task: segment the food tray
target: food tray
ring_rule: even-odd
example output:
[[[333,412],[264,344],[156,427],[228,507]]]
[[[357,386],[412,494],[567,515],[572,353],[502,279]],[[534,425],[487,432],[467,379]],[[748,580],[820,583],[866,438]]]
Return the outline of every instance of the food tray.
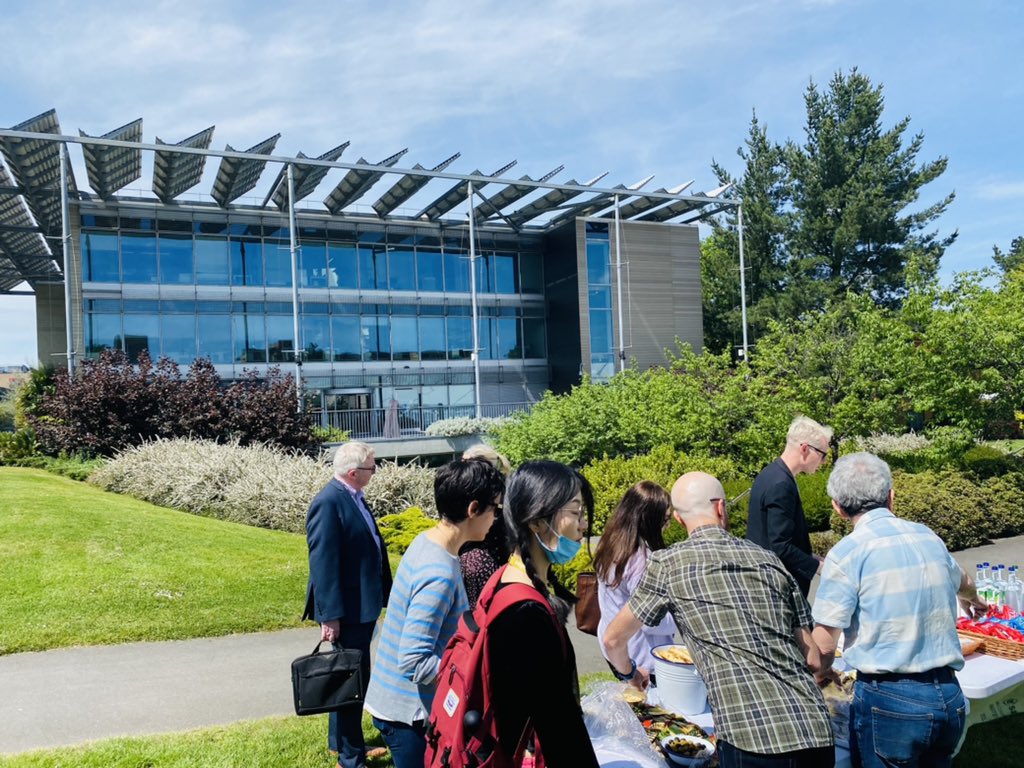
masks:
[[[1013,660],[1019,660],[1024,659],[1024,644],[992,637],[979,633],[962,630],[957,630],[959,635],[984,641],[982,645],[976,652]]]

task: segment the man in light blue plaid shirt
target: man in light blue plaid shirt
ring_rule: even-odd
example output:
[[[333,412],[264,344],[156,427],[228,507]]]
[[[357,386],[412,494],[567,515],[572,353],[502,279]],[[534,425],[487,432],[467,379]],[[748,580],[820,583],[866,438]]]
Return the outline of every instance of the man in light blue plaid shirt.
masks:
[[[957,598],[969,616],[985,609],[971,579],[953,559],[942,540],[926,526],[893,516],[892,477],[887,463],[870,453],[854,453],[837,460],[827,485],[835,511],[854,525],[853,532],[836,544],[826,557],[814,605],[815,639],[827,664],[831,662],[840,632],[845,631],[844,658],[858,673],[850,716],[852,764],[866,766],[949,766],[965,724],[965,702],[954,672],[965,664],[956,632]]]

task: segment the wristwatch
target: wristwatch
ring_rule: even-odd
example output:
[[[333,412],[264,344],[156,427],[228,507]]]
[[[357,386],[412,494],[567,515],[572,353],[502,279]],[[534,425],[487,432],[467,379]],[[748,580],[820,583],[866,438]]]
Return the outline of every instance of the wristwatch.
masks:
[[[615,678],[620,681],[629,681],[633,679],[637,672],[637,666],[635,661],[631,659],[630,661],[631,665],[630,671],[624,674],[620,672],[609,661],[609,666],[611,667],[611,671]]]

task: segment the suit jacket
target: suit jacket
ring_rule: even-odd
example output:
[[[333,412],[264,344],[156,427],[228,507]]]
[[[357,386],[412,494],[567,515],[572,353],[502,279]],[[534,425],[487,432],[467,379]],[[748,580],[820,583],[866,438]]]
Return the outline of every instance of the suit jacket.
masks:
[[[309,579],[304,618],[321,622],[340,620],[343,625],[375,622],[388,601],[392,579],[386,548],[374,520],[372,534],[353,497],[341,482],[333,478],[311,502],[307,513],[306,528],[309,553]],[[381,539],[379,547],[374,535]]]
[[[818,561],[813,557],[807,525],[795,478],[780,457],[762,470],[755,480],[750,495],[748,514],[747,539],[777,554],[789,572],[793,575],[805,597],[809,591],[810,583],[817,571]]]

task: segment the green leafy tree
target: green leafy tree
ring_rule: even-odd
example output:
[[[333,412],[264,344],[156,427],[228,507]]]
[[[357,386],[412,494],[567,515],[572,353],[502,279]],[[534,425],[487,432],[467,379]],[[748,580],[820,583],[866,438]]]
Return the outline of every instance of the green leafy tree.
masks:
[[[787,142],[783,153],[790,177],[791,227],[789,242],[791,276],[784,297],[789,305],[786,315],[791,318],[824,306],[829,299],[843,296],[848,291],[869,295],[881,305],[896,306],[908,293],[908,280],[916,273],[926,278],[936,272],[944,250],[955,240],[957,232],[944,238],[927,229],[946,209],[955,197],[952,193],[918,211],[907,211],[918,200],[922,188],[946,171],[947,158],[917,163],[925,136],[919,132],[904,143],[911,118],[903,118],[888,130],[881,125],[884,102],[881,86],[875,86],[854,68],[848,75],[838,72],[823,92],[812,81],[805,94],[807,117],[804,143]]]

